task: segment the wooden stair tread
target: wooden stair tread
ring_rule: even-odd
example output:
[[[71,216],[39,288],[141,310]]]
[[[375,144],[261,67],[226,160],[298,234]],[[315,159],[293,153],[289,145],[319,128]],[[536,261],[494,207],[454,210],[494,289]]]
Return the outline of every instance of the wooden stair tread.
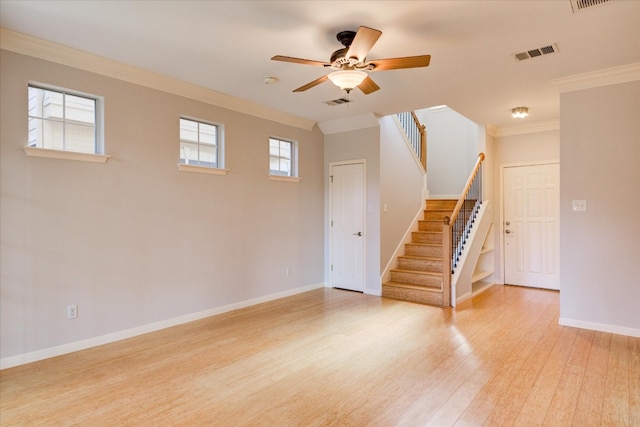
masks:
[[[424,256],[406,255],[401,255],[397,257],[400,258],[410,259],[421,260],[438,261],[442,261],[442,257],[428,257]]]
[[[431,271],[420,270],[410,269],[401,269],[395,268],[390,270],[394,272],[405,273],[417,274],[429,276],[440,277],[442,276],[442,273],[435,272]]]
[[[412,245],[423,246],[438,247],[442,247],[442,244],[432,243],[427,243],[413,242],[409,242],[411,243],[406,243],[406,245]]]
[[[441,287],[433,286],[427,286],[423,285],[411,284],[399,282],[394,282],[390,281],[383,284],[383,288],[385,286],[410,289],[427,291],[432,292],[442,292]]]

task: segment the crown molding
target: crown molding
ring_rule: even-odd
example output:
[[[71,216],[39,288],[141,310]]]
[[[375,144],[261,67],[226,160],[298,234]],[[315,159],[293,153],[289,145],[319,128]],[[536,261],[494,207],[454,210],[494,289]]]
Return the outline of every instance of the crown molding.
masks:
[[[0,49],[9,51],[68,66],[146,87],[213,105],[256,117],[311,131],[316,122],[280,111],[272,109],[200,86],[192,84],[96,55],[80,50],[17,32],[4,28],[0,28]]]
[[[619,66],[565,77],[552,80],[552,82],[557,89],[559,93],[571,92],[581,90],[640,80],[640,63],[633,63],[627,65]]]
[[[560,122],[556,120],[534,122],[512,127],[506,127],[500,128],[493,126],[487,126],[487,130],[490,135],[494,137],[502,137],[515,135],[536,133],[559,130],[560,126]]]

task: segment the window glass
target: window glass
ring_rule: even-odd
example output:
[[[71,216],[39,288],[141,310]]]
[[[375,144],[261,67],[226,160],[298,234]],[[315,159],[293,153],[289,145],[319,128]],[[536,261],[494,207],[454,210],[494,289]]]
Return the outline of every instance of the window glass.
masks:
[[[28,145],[32,147],[87,153],[99,153],[98,128],[99,124],[97,99],[68,92],[64,90],[55,90],[29,85],[28,90],[28,120],[29,124]]]
[[[269,142],[270,164],[270,175],[292,176],[296,176],[295,169],[295,158],[294,153],[295,143],[291,141],[288,141],[275,138],[270,138]]]
[[[184,164],[217,168],[221,168],[220,143],[220,125],[216,125],[185,118],[180,118],[180,163]]]

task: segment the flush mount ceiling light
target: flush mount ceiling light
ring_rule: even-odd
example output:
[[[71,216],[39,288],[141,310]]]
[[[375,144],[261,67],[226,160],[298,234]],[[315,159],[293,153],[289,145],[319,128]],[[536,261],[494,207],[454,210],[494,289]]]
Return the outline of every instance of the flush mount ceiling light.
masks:
[[[512,114],[513,118],[519,118],[523,119],[527,117],[528,115],[528,108],[526,107],[517,107],[512,109]]]
[[[367,73],[363,71],[353,70],[344,70],[340,71],[336,71],[329,74],[328,77],[332,82],[341,89],[349,92],[362,83],[367,76]]]

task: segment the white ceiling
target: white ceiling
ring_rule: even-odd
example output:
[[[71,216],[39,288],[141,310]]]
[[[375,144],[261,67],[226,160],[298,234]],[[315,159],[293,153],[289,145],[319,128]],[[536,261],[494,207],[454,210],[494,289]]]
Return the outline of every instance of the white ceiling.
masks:
[[[523,105],[531,109],[527,124],[559,120],[559,96],[552,83],[553,79],[640,61],[640,0],[614,0],[573,13],[570,0],[432,1],[34,1],[0,0],[0,25],[9,29],[86,51],[318,122],[372,112],[382,115],[445,104],[477,123],[507,128],[523,123],[509,117],[511,108]],[[361,25],[381,30],[383,34],[369,53],[369,59],[431,54],[431,64],[428,68],[372,72],[371,77],[382,89],[369,95],[353,90],[350,105],[328,106],[324,102],[344,96],[340,90],[328,82],[302,93],[291,93],[294,89],[327,73],[320,67],[271,61],[275,54],[324,61],[340,46],[334,35],[341,30],[356,30]],[[545,46],[556,43],[560,52],[519,62],[512,57],[515,53]],[[275,76],[280,81],[271,85],[263,84],[264,76]]]

